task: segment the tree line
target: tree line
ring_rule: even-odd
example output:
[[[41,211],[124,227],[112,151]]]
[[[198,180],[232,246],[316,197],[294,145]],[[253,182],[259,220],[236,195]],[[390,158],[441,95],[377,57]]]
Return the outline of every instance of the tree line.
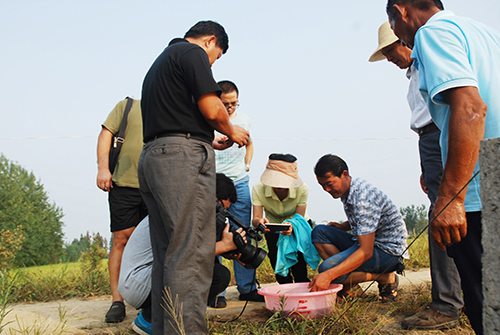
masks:
[[[92,242],[97,243],[107,250],[107,240],[98,234],[92,236],[88,233],[66,244],[63,241],[64,234],[61,228],[65,225],[62,221],[63,213],[62,209],[51,202],[42,184],[33,173],[29,172],[20,165],[7,159],[4,155],[0,153],[0,268],[42,265],[54,263],[77,261],[84,252],[88,251],[91,246]]]

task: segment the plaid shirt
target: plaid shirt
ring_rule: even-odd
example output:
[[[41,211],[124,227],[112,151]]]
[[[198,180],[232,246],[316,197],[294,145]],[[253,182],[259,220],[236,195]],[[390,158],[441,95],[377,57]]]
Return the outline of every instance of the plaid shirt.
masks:
[[[407,232],[405,223],[398,209],[385,194],[362,179],[356,179],[352,178],[350,187],[349,196],[341,198],[347,218],[356,242],[358,235],[367,235],[375,232],[375,240],[374,245],[388,254],[396,256],[401,255],[406,247]],[[408,258],[407,251],[403,257]]]

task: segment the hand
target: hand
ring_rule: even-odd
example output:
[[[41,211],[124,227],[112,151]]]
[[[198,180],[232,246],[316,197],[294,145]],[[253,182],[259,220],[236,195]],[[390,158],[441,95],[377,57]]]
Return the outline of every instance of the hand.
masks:
[[[214,149],[220,150],[224,150],[230,147],[235,143],[229,139],[226,135],[216,135],[212,143]]]
[[[445,250],[446,246],[450,246],[459,242],[467,235],[467,223],[465,213],[465,208],[462,202],[455,200],[435,219],[431,222],[431,232],[433,240],[440,249]],[[438,197],[431,216],[433,219],[446,205],[450,199],[442,197]]]
[[[112,175],[110,172],[108,168],[104,169],[100,169],[98,172],[96,184],[97,184],[97,187],[105,192],[109,192],[112,187]]]
[[[235,125],[233,127],[233,132],[229,137],[229,139],[235,143],[237,143],[239,147],[243,147],[244,146],[248,143],[249,137],[249,133],[243,128],[239,126]]]
[[[285,236],[290,236],[292,234],[293,230],[293,226],[290,222],[286,221],[282,223],[284,223],[287,222],[285,223],[290,223],[290,228],[286,231],[282,231],[281,234]]]
[[[334,222],[330,222],[326,225],[339,229],[343,231],[347,231],[351,230],[350,226],[348,221],[344,221],[343,223]]]
[[[310,283],[309,282],[308,288],[310,288],[310,292],[323,291],[328,289],[331,283],[331,281],[335,278],[331,278],[328,272],[329,271],[320,273],[314,277]]]
[[[237,249],[237,247],[234,243],[233,238],[233,233],[229,231],[230,227],[230,226],[229,222],[227,222],[222,234],[222,240],[216,243],[221,243],[221,248],[224,252],[233,250]]]
[[[256,226],[260,225],[258,224],[262,224],[266,225],[267,224],[265,223],[270,223],[268,219],[266,218],[262,218],[259,220],[258,221]],[[266,226],[266,230],[265,228],[264,233],[266,233],[270,232],[270,229]]]
[[[420,177],[420,184],[422,191],[426,194],[428,194],[428,188],[423,177],[423,174],[421,174]]]

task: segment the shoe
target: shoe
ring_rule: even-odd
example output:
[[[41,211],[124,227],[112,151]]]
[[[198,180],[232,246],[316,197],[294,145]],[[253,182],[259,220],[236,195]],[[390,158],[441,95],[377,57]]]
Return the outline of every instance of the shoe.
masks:
[[[258,294],[257,290],[254,290],[248,293],[242,294],[239,295],[239,300],[245,301],[264,302],[265,302],[264,296]]]
[[[125,307],[124,303],[119,301],[114,301],[107,313],[105,317],[105,322],[108,323],[117,323],[122,322],[126,315]]]
[[[132,330],[141,335],[152,335],[152,325],[151,323],[146,321],[143,316],[143,312],[141,311],[135,319],[132,326]]]
[[[459,319],[450,317],[443,314],[438,311],[438,310],[431,306],[427,306],[425,309],[414,315],[403,320],[402,323],[402,327],[405,329],[430,330],[434,330],[447,329],[455,327],[459,325]]]
[[[386,284],[382,284],[378,283],[379,291],[379,301],[381,302],[385,302],[396,301],[398,298],[398,289],[399,281],[398,276],[396,273],[395,281],[394,283]]]
[[[227,306],[227,302],[225,297],[223,296],[218,296],[207,306],[214,308],[224,308]]]

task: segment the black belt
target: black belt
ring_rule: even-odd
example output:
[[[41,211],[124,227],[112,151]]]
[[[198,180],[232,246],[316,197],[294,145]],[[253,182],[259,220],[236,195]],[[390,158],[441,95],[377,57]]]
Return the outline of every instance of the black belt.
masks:
[[[435,123],[431,123],[425,126],[418,129],[417,130],[418,135],[421,136],[429,132],[436,130],[438,130],[438,128]]]
[[[212,142],[207,139],[207,138],[189,133],[168,132],[168,133],[159,134],[152,138],[149,142],[153,141],[159,138],[168,137],[183,137],[187,139],[191,139],[190,138],[202,141],[206,143],[212,144]]]

